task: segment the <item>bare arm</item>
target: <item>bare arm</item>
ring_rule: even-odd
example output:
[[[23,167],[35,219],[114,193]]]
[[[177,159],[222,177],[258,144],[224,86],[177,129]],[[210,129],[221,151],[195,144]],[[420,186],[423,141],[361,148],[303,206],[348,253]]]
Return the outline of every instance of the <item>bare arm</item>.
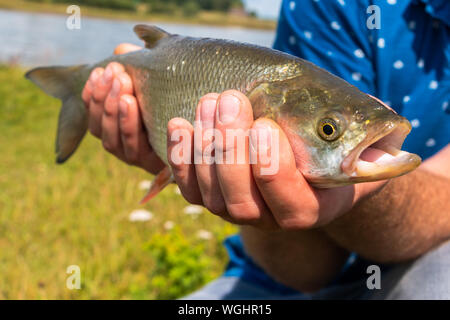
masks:
[[[431,248],[450,238],[450,144],[440,152],[428,160],[417,170],[407,175],[392,180],[380,191],[357,204],[350,212],[338,218],[324,228],[327,234],[339,244],[349,250],[354,251],[370,259],[380,262],[397,262],[414,258],[426,252]]]

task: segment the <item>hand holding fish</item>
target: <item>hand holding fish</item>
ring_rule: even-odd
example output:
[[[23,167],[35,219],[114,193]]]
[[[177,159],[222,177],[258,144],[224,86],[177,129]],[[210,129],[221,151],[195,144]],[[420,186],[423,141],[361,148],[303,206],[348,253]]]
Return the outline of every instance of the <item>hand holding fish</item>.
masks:
[[[105,149],[126,163],[141,167],[151,173],[156,174],[165,166],[150,146],[143,126],[137,101],[133,94],[134,90],[132,81],[121,64],[113,62],[105,68],[97,68],[93,70],[82,92],[82,97],[89,114],[89,131],[96,137],[101,139]],[[131,44],[121,44],[115,49],[114,54],[121,54],[141,49],[141,48]]]
[[[196,120],[202,123],[204,129],[216,123],[215,129],[224,133],[228,129],[254,130],[259,133],[263,130],[277,130],[279,134],[279,171],[273,175],[261,175],[260,164],[249,164],[249,154],[246,155],[247,164],[176,164],[169,160],[174,177],[183,195],[190,203],[203,205],[213,213],[220,216],[226,220],[237,224],[252,225],[265,229],[301,229],[324,225],[351,209],[360,198],[381,188],[386,181],[367,183],[330,189],[317,189],[310,186],[296,166],[296,156],[283,130],[272,120],[262,118],[254,121],[252,107],[248,98],[237,90],[224,92],[220,95],[216,93],[207,94],[202,98],[196,111]],[[83,92],[82,96],[89,112],[89,130],[95,136],[101,139],[105,149],[127,163],[138,166],[152,173],[159,171],[165,166],[149,145],[140,114],[137,101],[133,94],[132,80],[121,64],[112,62],[105,69],[97,68],[93,70]],[[176,118],[168,123],[168,137],[176,130],[185,130],[194,133],[193,126],[186,119]],[[114,53],[121,54],[141,49],[133,45],[123,44],[117,47]],[[220,114],[230,115],[234,112],[237,116],[232,123],[222,123]],[[175,147],[175,142],[169,142],[168,149]],[[296,152],[302,155],[303,151],[297,148]]]

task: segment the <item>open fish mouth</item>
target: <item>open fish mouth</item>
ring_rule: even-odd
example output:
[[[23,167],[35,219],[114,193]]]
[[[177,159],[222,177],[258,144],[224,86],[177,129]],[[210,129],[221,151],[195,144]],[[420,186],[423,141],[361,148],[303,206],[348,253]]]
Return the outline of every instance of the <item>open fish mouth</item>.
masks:
[[[398,122],[387,122],[381,130],[377,130],[362,142],[354,149],[350,153],[343,161],[341,167],[343,172],[348,176],[350,181],[355,182],[366,182],[393,178],[407,173],[419,166],[421,162],[421,158],[415,154],[410,153],[401,150],[402,145],[411,128],[410,124],[405,118]]]

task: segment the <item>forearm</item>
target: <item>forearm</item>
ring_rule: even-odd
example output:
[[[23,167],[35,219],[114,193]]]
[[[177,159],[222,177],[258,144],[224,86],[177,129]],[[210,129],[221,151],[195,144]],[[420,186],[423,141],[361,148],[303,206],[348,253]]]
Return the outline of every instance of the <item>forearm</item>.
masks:
[[[330,282],[340,270],[348,255],[347,251],[339,247],[326,235],[321,231],[317,229],[304,231],[288,231],[266,232],[249,226],[241,228],[242,239],[244,244],[245,249],[255,262],[260,266],[272,277],[281,283],[303,292],[312,292],[316,291]]]
[[[407,175],[391,180],[381,191],[362,201],[349,212],[322,229],[340,245],[346,248],[374,261],[387,263],[403,261],[417,257],[450,237],[450,179],[428,171],[423,168],[419,169]]]

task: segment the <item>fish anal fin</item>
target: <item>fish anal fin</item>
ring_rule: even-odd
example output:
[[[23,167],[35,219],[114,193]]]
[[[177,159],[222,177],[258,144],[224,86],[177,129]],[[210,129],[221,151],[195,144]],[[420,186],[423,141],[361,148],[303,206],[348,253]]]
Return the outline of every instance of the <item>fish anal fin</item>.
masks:
[[[174,181],[174,179],[171,171],[169,167],[166,167],[158,173],[152,182],[152,183],[147,193],[144,198],[140,201],[140,204],[144,204],[146,203],[153,198],[158,194],[168,185],[172,182]]]
[[[134,27],[134,31],[141,40],[145,41],[145,47],[149,49],[154,48],[157,44],[158,41],[164,38],[172,36],[171,35],[171,34],[155,26],[147,25],[143,24],[139,24]]]

